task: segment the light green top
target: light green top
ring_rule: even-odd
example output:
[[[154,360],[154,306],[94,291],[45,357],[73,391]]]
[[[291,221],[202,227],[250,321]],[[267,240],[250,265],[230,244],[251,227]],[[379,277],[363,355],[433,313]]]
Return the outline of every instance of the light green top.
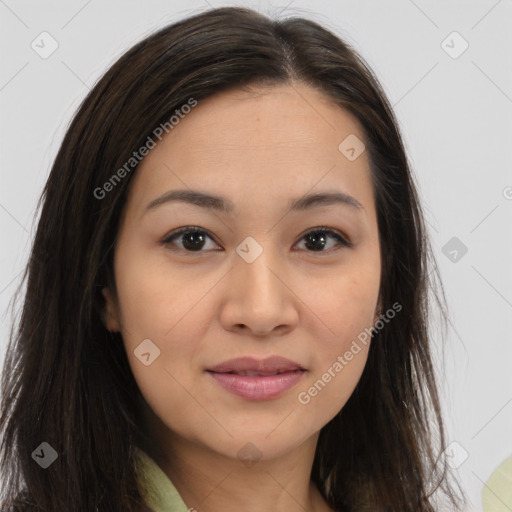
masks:
[[[489,478],[484,487],[482,493],[482,501],[484,512],[510,512],[512,509],[512,455],[499,465]]]
[[[139,479],[146,493],[146,500],[149,506],[156,512],[189,512],[181,497],[171,481],[168,477],[151,457],[146,452],[136,447],[136,453],[139,459]]]
[[[188,512],[189,510],[171,481],[168,477],[150,456],[145,452],[136,447],[136,453],[139,459],[139,477],[146,494],[146,500],[154,512]],[[510,512],[512,508],[512,455],[497,467],[484,486],[482,495],[483,512]]]

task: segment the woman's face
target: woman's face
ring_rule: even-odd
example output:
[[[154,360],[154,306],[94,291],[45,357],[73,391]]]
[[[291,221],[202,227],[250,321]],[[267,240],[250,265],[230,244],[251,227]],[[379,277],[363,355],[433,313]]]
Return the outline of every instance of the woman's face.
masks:
[[[161,430],[171,439],[187,440],[233,459],[248,450],[248,456],[266,459],[280,456],[318,435],[319,430],[340,411],[354,390],[366,362],[369,345],[357,340],[378,318],[377,304],[381,269],[378,231],[368,155],[356,140],[363,141],[363,131],[353,116],[330,103],[324,95],[303,85],[295,84],[247,92],[233,89],[200,102],[146,155],[133,178],[121,222],[114,263],[117,297],[105,289],[107,304],[105,321],[108,329],[121,331],[133,375]],[[258,375],[243,375],[245,366],[228,366],[215,373],[209,370],[226,361],[249,356],[258,361],[276,355],[298,364],[302,370],[285,365],[255,368]],[[317,194],[344,194],[354,199],[343,201],[306,199]],[[182,200],[153,201],[175,191],[183,191]],[[194,191],[217,199],[185,198]],[[188,233],[170,237],[186,226],[196,226]],[[337,235],[351,242],[352,246],[342,245]],[[271,375],[283,370],[281,377]]]

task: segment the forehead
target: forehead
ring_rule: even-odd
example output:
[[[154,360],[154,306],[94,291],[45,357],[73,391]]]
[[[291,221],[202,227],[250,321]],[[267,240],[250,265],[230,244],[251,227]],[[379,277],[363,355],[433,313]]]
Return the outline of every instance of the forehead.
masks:
[[[193,139],[197,144],[187,149],[193,152],[214,151],[264,151],[270,147],[275,151],[290,149],[290,145],[298,154],[303,146],[311,152],[316,146],[319,152],[324,151],[326,146],[332,145],[337,152],[340,136],[355,134],[362,140],[364,136],[356,117],[338,106],[329,98],[317,90],[299,83],[283,85],[229,90],[200,101],[194,111],[180,121],[180,125],[171,131],[166,138],[177,143]]]
[[[318,91],[302,84],[295,83],[269,87],[252,87],[248,90],[236,89],[220,93],[201,101],[190,113],[181,116],[179,121],[148,154],[140,164],[132,183],[134,200],[139,209],[158,194],[177,188],[203,189],[209,192],[247,202],[261,194],[267,198],[271,194],[274,198],[304,195],[314,187],[331,188],[362,197],[362,201],[368,201],[371,187],[368,155],[364,152],[352,162],[340,150],[340,143],[352,136],[364,142],[364,133],[355,117]]]

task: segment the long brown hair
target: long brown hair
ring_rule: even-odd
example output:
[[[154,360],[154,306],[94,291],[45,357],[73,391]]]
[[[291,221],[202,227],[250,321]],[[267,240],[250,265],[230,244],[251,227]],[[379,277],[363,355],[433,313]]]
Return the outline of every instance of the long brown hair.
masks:
[[[248,9],[227,7],[206,11],[160,29],[131,48],[105,73],[83,101],[67,131],[38,204],[41,215],[23,282],[27,284],[21,318],[9,342],[3,373],[0,429],[2,436],[0,467],[6,476],[1,502],[11,510],[127,512],[149,511],[138,486],[134,446],[143,446],[148,439],[139,422],[142,397],[131,372],[120,335],[106,331],[100,315],[105,303],[100,290],[113,282],[112,257],[121,213],[136,165],[100,199],[97,192],[146,140],[151,133],[191,98],[198,101],[230,88],[302,82],[321,91],[336,104],[352,113],[362,125],[370,161],[377,210],[382,262],[380,301],[383,312],[397,301],[402,307],[399,318],[373,334],[367,363],[357,387],[343,409],[321,430],[311,477],[332,508],[344,512],[369,511],[432,512],[435,508],[436,489],[449,499],[451,510],[458,510],[458,498],[448,478],[448,469],[444,457],[445,437],[430,344],[429,321],[429,290],[434,290],[435,266],[430,274],[429,263],[433,259],[414,182],[394,114],[377,79],[361,57],[347,43],[317,23],[296,17],[276,21]],[[33,461],[32,452],[45,441],[59,454],[56,460],[46,471]]]

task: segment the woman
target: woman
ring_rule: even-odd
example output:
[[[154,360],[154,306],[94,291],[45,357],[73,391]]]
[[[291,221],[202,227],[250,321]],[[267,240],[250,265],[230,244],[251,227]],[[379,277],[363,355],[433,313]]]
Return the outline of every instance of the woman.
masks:
[[[218,8],[172,24],[138,43],[112,66],[84,100],[66,134],[44,190],[41,216],[27,272],[27,291],[19,329],[10,346],[4,371],[2,415],[2,466],[10,475],[3,498],[7,510],[140,511],[200,510],[432,511],[443,502],[456,511],[460,502],[451,487],[444,457],[445,439],[428,334],[428,261],[431,254],[421,210],[396,120],[376,78],[356,52],[331,32],[304,18],[274,21],[246,8]]]

